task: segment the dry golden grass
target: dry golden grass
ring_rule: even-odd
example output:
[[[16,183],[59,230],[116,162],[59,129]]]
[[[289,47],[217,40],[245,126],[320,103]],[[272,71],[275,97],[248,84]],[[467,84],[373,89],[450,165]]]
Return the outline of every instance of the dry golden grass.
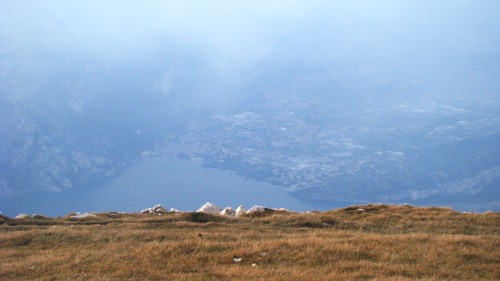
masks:
[[[500,280],[500,214],[463,214],[447,209],[375,205],[358,206],[321,213],[298,214],[294,213],[276,213],[233,219],[194,213],[170,214],[160,216],[132,214],[113,216],[102,214],[95,218],[82,221],[73,221],[67,218],[14,220],[0,217],[0,280],[288,280]],[[233,256],[241,257],[239,264],[233,261]]]

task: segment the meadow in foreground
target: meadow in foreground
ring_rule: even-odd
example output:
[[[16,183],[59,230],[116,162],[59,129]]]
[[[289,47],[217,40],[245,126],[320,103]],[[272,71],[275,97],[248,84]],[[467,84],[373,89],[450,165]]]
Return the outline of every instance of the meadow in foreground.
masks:
[[[47,218],[13,219],[0,217],[0,280],[288,280],[500,280],[500,213],[464,214],[449,209],[403,206],[365,205],[323,212],[302,213],[282,212],[257,213],[239,218],[230,218],[198,213],[171,213],[162,215],[106,213],[83,220],[73,220],[68,217],[51,219]]]

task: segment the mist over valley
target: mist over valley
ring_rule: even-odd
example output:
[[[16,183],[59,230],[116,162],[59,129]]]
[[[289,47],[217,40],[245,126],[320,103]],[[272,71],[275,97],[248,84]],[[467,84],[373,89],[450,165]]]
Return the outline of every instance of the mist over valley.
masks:
[[[13,216],[20,206],[39,206],[48,213],[55,213],[67,194],[89,194],[85,202],[102,202],[101,206],[80,204],[78,208],[101,208],[104,204],[118,200],[125,205],[136,200],[150,207],[156,197],[163,204],[182,209],[191,209],[209,200],[238,204],[226,198],[241,186],[244,195],[255,183],[255,191],[247,194],[255,203],[297,209],[322,209],[354,203],[382,203],[449,206],[464,211],[500,210],[500,35],[499,4],[494,1],[376,1],[271,1],[178,1],[102,3],[98,1],[0,1],[0,211]],[[190,198],[197,190],[213,199]],[[268,200],[267,187],[275,200]],[[141,189],[148,200],[141,201]],[[134,182],[130,175],[143,178]],[[184,164],[192,168],[175,169]]]

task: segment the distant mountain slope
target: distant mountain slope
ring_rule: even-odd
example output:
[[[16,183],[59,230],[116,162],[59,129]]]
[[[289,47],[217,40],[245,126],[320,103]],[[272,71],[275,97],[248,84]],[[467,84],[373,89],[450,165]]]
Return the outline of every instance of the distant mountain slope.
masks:
[[[500,57],[498,5],[495,1],[467,2],[441,1],[431,4],[386,2],[370,6],[321,1],[293,2],[285,6],[239,1],[209,5],[171,2],[117,5],[111,3],[67,4],[62,1],[0,1],[0,196],[14,197],[35,191],[59,191],[71,188],[83,188],[122,173],[126,167],[144,158],[165,153],[182,157],[200,157],[206,165],[234,171],[241,176],[276,184],[300,198],[357,202],[426,202],[459,204],[464,208],[499,208],[498,183],[500,164]]]

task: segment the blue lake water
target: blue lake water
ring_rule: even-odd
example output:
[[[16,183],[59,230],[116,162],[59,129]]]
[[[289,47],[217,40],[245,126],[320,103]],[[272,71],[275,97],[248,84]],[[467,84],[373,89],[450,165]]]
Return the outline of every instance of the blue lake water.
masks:
[[[295,211],[334,209],[342,205],[334,202],[310,201],[301,199],[281,190],[279,186],[244,179],[230,172],[218,169],[202,167],[202,162],[197,160],[181,160],[171,156],[161,156],[142,160],[126,170],[120,175],[103,184],[87,187],[69,189],[62,192],[40,192],[26,196],[12,197],[0,197],[0,209],[6,216],[14,216],[20,213],[37,213],[52,216],[61,216],[74,211],[84,212],[89,211],[102,212],[111,211],[138,212],[143,209],[160,203],[167,208],[173,207],[180,210],[189,211],[194,211],[206,202],[211,202],[221,207],[230,206],[235,208],[242,204],[248,208],[254,205],[263,205],[267,207],[282,207]]]

